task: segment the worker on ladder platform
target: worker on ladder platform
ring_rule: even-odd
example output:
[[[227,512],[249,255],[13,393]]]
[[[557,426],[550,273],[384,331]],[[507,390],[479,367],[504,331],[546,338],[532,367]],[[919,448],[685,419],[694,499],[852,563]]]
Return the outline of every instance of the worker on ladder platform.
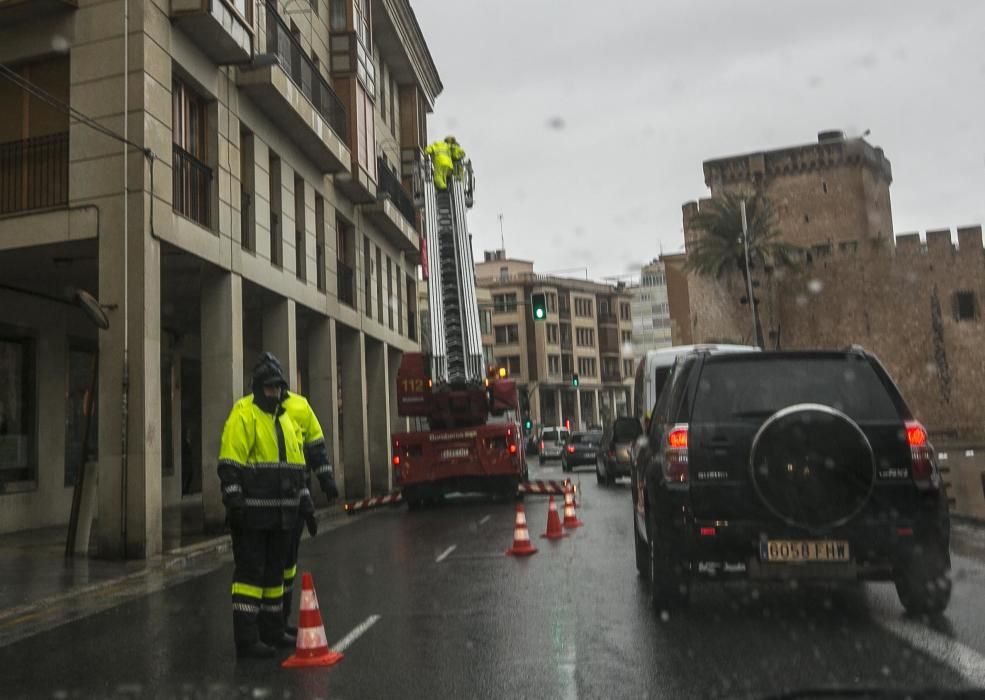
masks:
[[[437,189],[442,190],[447,189],[447,178],[453,171],[457,174],[461,174],[461,163],[465,157],[465,153],[454,136],[447,136],[444,140],[435,142],[427,147],[426,152],[432,159],[434,174],[434,182]]]

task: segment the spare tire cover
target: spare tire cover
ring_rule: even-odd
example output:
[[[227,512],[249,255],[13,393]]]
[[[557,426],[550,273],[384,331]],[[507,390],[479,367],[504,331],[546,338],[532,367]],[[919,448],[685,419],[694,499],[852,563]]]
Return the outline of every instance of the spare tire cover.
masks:
[[[799,404],[782,409],[767,419],[754,437],[750,454],[751,479],[758,496],[769,510],[788,524],[815,530],[821,530],[843,524],[855,516],[870,498],[874,485],[876,471],[874,455],[868,439],[857,423],[845,414],[831,407],[818,404]]]

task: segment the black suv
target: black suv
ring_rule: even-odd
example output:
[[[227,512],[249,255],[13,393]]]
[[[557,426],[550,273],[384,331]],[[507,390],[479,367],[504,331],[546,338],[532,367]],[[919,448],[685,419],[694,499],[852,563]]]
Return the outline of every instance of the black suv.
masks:
[[[641,441],[632,472],[637,569],[650,581],[651,598],[662,610],[687,602],[692,582],[700,578],[893,580],[902,604],[909,612],[940,613],[950,600],[949,521],[946,496],[932,446],[882,365],[871,354],[855,347],[845,352],[824,351],[712,354],[698,352],[679,358],[656,404],[648,435]]]

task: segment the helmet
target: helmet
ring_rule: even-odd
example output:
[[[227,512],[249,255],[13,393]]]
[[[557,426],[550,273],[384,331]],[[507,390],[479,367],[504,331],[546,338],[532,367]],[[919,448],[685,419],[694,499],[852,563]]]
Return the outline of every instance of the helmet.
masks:
[[[457,141],[455,137],[451,135],[445,137],[445,142],[451,144],[457,144]]]
[[[261,386],[268,385],[276,385],[286,389],[288,385],[281,364],[273,354],[268,352],[265,352],[260,355],[253,369],[253,384],[255,389]]]

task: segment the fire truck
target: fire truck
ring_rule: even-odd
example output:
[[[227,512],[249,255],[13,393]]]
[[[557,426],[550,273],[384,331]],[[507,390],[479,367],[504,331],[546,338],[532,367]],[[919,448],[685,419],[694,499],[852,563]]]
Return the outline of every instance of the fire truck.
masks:
[[[423,338],[426,352],[404,354],[395,380],[399,416],[412,418],[418,430],[392,435],[392,458],[396,482],[410,509],[433,502],[452,492],[487,492],[503,498],[516,498],[518,483],[528,478],[516,385],[504,368],[484,366],[471,239],[467,229],[466,214],[472,205],[475,180],[470,161],[461,161],[448,179],[445,191],[434,186],[430,160],[423,158],[414,183],[415,198],[423,213],[422,267],[428,290],[428,329]]]

